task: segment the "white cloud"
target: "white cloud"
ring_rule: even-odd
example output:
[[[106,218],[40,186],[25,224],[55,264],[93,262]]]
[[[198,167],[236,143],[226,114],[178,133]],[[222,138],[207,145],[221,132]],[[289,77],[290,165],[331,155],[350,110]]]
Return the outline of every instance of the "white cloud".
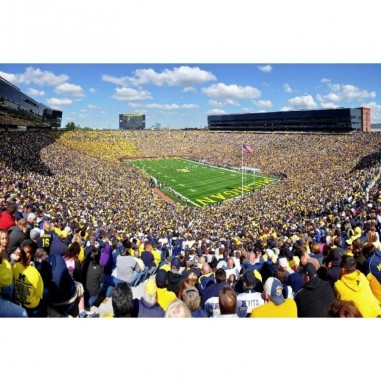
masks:
[[[253,102],[256,106],[266,108],[272,108],[273,106],[272,102],[269,100],[254,100]]]
[[[45,94],[45,92],[41,90],[42,91],[33,88],[29,88],[27,91],[27,94],[32,97],[37,96],[44,96]]]
[[[208,101],[208,104],[214,107],[220,107],[224,106],[224,102],[220,102],[213,99],[212,99]]]
[[[258,98],[261,96],[261,91],[253,87],[249,86],[227,85],[223,83],[220,83],[209,86],[211,87],[201,89],[203,93],[212,98],[226,98],[231,99],[231,98],[235,99],[239,98],[243,99],[245,98],[249,99]]]
[[[40,69],[36,69],[32,67],[28,67],[23,73],[19,73],[15,74],[2,72],[0,70],[0,76],[1,76],[10,82],[14,84],[33,84],[43,86],[47,85],[50,86],[56,86],[68,80],[70,78],[64,74],[56,75],[49,71],[43,71]]]
[[[217,115],[226,114],[226,112],[224,110],[220,109],[213,109],[211,110],[210,110],[206,113],[209,115]]]
[[[131,102],[127,104],[129,106],[127,107],[134,108],[139,108],[143,106],[142,104],[136,103],[131,103]]]
[[[92,93],[96,93],[97,91],[97,89],[95,88],[91,88],[93,87],[89,88],[89,92]]]
[[[293,91],[293,90],[289,84],[288,83],[284,83],[286,84],[282,84],[284,85],[282,86],[285,93],[292,93]]]
[[[325,83],[329,83],[332,81],[330,79],[326,78],[322,78],[320,82]]]
[[[157,72],[153,69],[138,69],[134,71],[132,77],[124,76],[126,77],[117,77],[106,74],[102,76],[102,80],[108,82],[123,86],[140,86],[146,84],[152,84],[158,86],[166,85],[183,87],[189,90],[192,86],[203,83],[216,80],[216,77],[210,72],[203,70],[198,67],[181,66],[171,69],[165,69],[161,72]]]
[[[91,104],[88,104],[88,109],[101,110],[102,108],[102,107]]]
[[[116,88],[112,98],[122,101],[136,101],[148,99],[152,99],[151,94],[150,92],[141,90],[132,89],[132,88],[125,87],[119,88],[120,87]]]
[[[83,97],[84,95],[83,88],[82,90],[81,86],[69,83],[63,83],[55,87],[54,92],[68,96],[78,97]]]
[[[212,99],[208,101],[208,104],[214,107],[232,106],[239,106],[239,102],[235,101],[237,100],[228,99],[223,102],[215,100],[216,99]]]
[[[152,103],[154,104],[150,104],[146,105],[147,108],[156,109],[169,110],[188,109],[194,109],[198,108],[198,105],[192,104],[184,104],[180,105],[176,104],[160,104]]]
[[[225,102],[226,105],[233,106],[239,106],[239,102],[235,100],[229,99],[228,98]]]
[[[71,99],[63,98],[48,98],[50,99],[46,99],[46,102],[49,107],[57,109],[62,110],[64,106],[70,105],[72,104],[72,100]]]
[[[366,107],[371,109],[371,123],[373,124],[378,123],[376,124],[381,123],[381,105],[373,101],[366,104],[361,104],[361,107]]]
[[[329,109],[337,108],[340,107],[335,104],[336,103],[331,102],[321,102],[321,104],[322,108]]]
[[[341,98],[338,94],[334,93],[330,93],[328,94],[324,96],[323,95],[323,99],[324,99],[331,102],[340,102]]]
[[[282,107],[280,111],[288,111],[293,110],[289,107],[285,106],[286,107]]]
[[[261,66],[258,66],[258,69],[263,72],[268,73],[272,71],[272,66],[270,65],[265,65]]]
[[[182,90],[184,93],[191,92],[196,92],[196,89],[195,88],[190,86],[191,87],[186,87]]]
[[[341,85],[342,91],[340,95],[345,99],[351,100],[356,99],[371,98],[375,98],[376,96],[376,92],[374,91],[362,90],[357,87],[353,85]]]
[[[318,94],[317,98],[320,102],[329,103],[342,104],[346,102],[361,102],[363,99],[374,98],[376,97],[376,91],[369,91],[365,89],[361,89],[356,86],[349,84],[328,84],[328,85],[330,92],[325,95]]]
[[[288,100],[289,103],[292,108],[297,109],[312,109],[317,108],[317,104],[316,103],[311,95],[307,95],[305,96],[295,97]]]

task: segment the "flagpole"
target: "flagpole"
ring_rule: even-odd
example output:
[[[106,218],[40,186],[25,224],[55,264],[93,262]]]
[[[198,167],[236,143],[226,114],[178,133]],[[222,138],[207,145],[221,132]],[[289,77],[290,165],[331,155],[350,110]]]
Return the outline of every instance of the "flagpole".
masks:
[[[243,145],[241,145],[241,153],[242,157],[241,168],[241,181],[242,185],[241,192],[241,197],[243,200]]]

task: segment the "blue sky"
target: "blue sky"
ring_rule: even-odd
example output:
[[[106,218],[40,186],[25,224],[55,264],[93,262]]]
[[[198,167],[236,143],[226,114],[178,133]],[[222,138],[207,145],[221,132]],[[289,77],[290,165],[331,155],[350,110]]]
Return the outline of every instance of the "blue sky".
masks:
[[[267,63],[245,64],[178,64],[0,64],[0,75],[14,84],[31,97],[51,107],[63,110],[63,126],[70,121],[93,128],[118,128],[118,113],[145,113],[147,128],[158,122],[164,127],[178,128],[187,127],[204,127],[207,123],[207,115],[231,113],[278,111],[283,110],[366,106],[372,108],[372,123],[381,123],[381,64],[272,64]]]

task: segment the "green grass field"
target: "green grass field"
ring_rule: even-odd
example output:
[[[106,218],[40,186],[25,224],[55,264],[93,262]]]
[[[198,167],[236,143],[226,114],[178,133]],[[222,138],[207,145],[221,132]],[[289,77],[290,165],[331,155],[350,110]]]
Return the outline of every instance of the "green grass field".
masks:
[[[195,206],[203,206],[219,202],[236,197],[241,196],[242,192],[246,193],[256,189],[261,188],[277,181],[276,177],[272,177],[256,174],[244,174],[244,180],[242,188],[242,176],[241,172],[233,170],[210,166],[189,160],[177,158],[171,158],[169,159],[157,159],[129,160],[132,165],[141,169],[147,174],[155,178],[166,186],[170,187],[187,199],[189,203]]]

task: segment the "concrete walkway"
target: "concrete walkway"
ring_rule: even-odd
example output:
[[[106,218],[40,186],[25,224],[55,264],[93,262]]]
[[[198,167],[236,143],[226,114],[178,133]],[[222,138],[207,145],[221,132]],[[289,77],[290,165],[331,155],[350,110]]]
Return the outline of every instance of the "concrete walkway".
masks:
[[[112,305],[112,299],[110,298],[106,298],[103,303],[100,304],[99,307],[94,307],[96,306],[91,307],[90,312],[95,312],[100,314],[100,317],[111,314],[110,315],[112,316],[113,312]],[[135,299],[139,299],[143,296],[145,284],[147,280],[142,283],[141,283],[136,287],[131,287],[133,294],[133,298]]]

